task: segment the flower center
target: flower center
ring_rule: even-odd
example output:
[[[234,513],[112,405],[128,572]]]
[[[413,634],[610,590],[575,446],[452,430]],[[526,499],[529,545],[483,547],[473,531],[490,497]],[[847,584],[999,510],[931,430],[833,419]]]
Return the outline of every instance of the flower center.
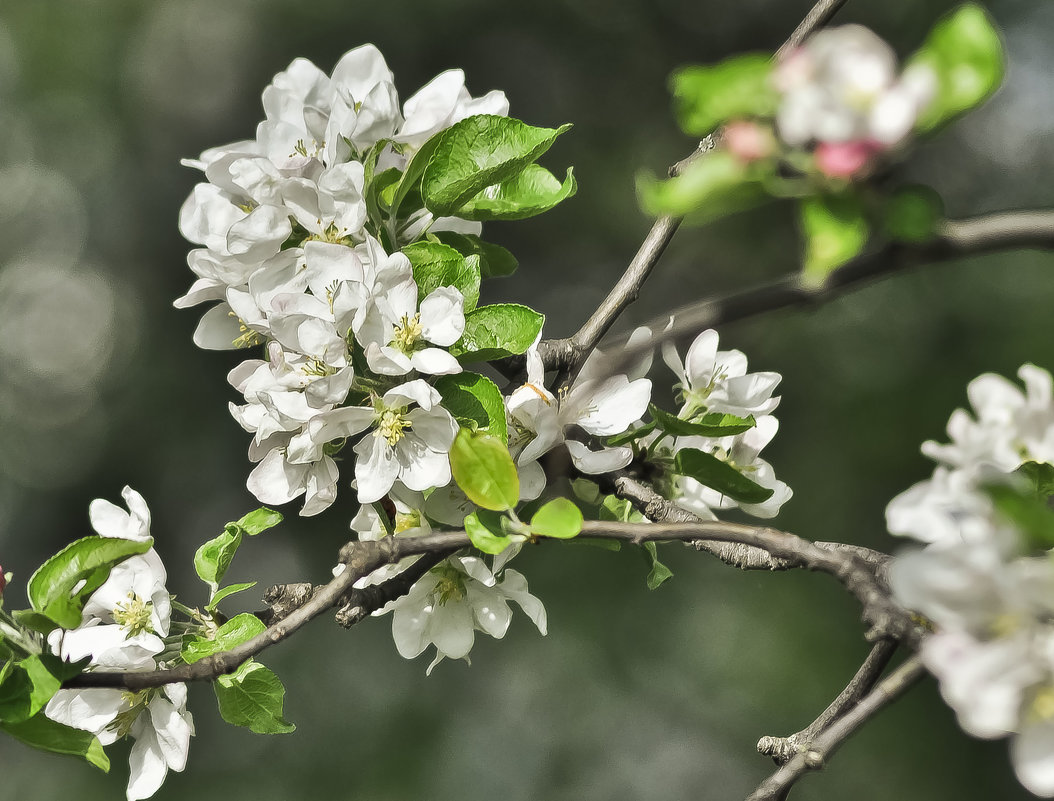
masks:
[[[420,322],[420,313],[411,316],[404,314],[399,323],[393,326],[393,333],[392,344],[403,353],[408,355],[413,352],[424,334]]]
[[[128,632],[129,637],[151,630],[152,603],[145,601],[133,592],[128,592],[128,601],[117,604],[113,611],[114,621]]]
[[[243,348],[250,347],[262,344],[265,341],[263,335],[251,329],[232,311],[228,315],[238,320],[239,326],[239,335],[231,342],[235,348]]]
[[[404,432],[412,428],[412,423],[405,416],[405,408],[387,408],[380,411],[378,419],[378,428],[373,435],[383,437],[392,448],[405,436]]]
[[[289,158],[294,158],[298,155],[310,158],[318,158],[324,149],[325,144],[312,140],[310,148],[303,139],[299,139],[293,147],[293,152],[289,154]]]
[[[119,739],[127,736],[133,724],[141,712],[145,710],[150,700],[157,691],[152,689],[135,692],[125,692],[121,694],[122,703],[127,704],[127,708],[120,711],[106,728],[117,733]]]
[[[451,568],[443,568],[440,573],[440,577],[433,591],[437,604],[441,606],[452,600],[458,602],[465,598],[465,586],[463,574]]]
[[[1047,685],[1041,688],[1036,694],[1032,700],[1030,707],[1030,712],[1042,720],[1048,720],[1054,718],[1054,686]]]
[[[302,367],[302,371],[306,376],[325,377],[333,375],[337,372],[337,368],[331,366],[317,358],[312,358]]]
[[[422,517],[420,512],[415,509],[407,513],[403,513],[397,512],[395,516],[395,533],[397,534],[421,526],[422,522]]]
[[[306,236],[304,242],[311,241],[315,241],[348,246],[354,246],[354,241],[346,229],[337,229],[336,223],[331,223],[319,233],[313,233]],[[322,220],[317,220],[318,224],[321,225]]]

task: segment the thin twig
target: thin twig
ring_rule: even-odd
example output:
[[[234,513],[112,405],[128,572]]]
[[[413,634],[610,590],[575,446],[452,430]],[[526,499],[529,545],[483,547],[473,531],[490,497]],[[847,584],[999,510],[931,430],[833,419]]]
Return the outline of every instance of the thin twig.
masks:
[[[932,241],[919,245],[891,244],[879,250],[858,257],[832,273],[823,285],[811,286],[803,283],[798,273],[753,288],[687,306],[652,320],[646,325],[654,332],[652,337],[608,357],[606,367],[610,373],[620,372],[646,352],[663,342],[679,339],[710,328],[784,308],[819,305],[876,280],[919,265],[943,262],[957,258],[1009,249],[1054,249],[1054,211],[1027,210],[984,215],[972,218],[945,221]],[[675,322],[668,326],[671,315]]]
[[[539,343],[539,352],[547,368],[559,370],[561,374],[558,384],[564,386],[571,384],[586,359],[621,314],[639,295],[641,289],[684,218],[664,215],[654,222],[639,250],[604,300],[574,335],[568,339],[549,340]],[[818,0],[792,34],[777,50],[774,59],[778,60],[784,52],[798,46],[827,22],[847,0]],[[717,146],[716,133],[712,133],[701,141],[694,153],[669,168],[670,175],[680,174],[686,166]]]
[[[897,642],[892,640],[881,640],[873,646],[866,659],[843,690],[819,716],[807,728],[786,737],[762,736],[757,745],[757,750],[762,754],[771,756],[776,763],[782,765],[798,754],[808,750],[811,743],[836,720],[858,703],[861,698],[870,691],[888,664],[897,646]]]
[[[826,25],[837,11],[845,4],[848,0],[820,0],[813,7],[792,34],[776,52],[775,60],[779,60],[790,50],[797,48],[810,36],[820,28]]]
[[[814,739],[807,751],[798,754],[761,783],[745,801],[784,801],[793,785],[807,772],[822,769],[839,746],[862,725],[869,720],[879,711],[902,694],[924,675],[925,670],[917,655],[910,658],[883,680],[853,708],[841,717]]]

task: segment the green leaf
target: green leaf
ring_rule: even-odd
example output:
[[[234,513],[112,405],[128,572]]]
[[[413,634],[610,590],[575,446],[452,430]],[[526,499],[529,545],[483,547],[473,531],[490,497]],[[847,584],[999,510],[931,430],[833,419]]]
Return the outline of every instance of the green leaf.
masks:
[[[140,541],[106,537],[92,536],[75,541],[45,562],[31,577],[27,588],[29,599],[34,610],[47,616],[66,629],[76,628],[81,622],[81,611],[88,596],[104,583],[114,565],[134,555],[145,553],[152,545],[152,539]],[[73,588],[83,581],[87,582],[74,593]]]
[[[0,729],[26,744],[36,749],[81,757],[104,772],[109,772],[110,762],[98,738],[89,732],[67,726],[49,719],[42,712],[29,719],[15,723],[0,722]]]
[[[62,679],[53,674],[41,656],[32,655],[16,663],[7,663],[3,672],[3,679],[0,683],[0,720],[11,723],[24,721],[37,714],[51,698],[60,687]],[[69,665],[63,670],[61,661],[48,655],[49,662],[57,667],[60,673],[65,677],[69,675]],[[80,663],[73,670],[72,676],[78,674],[84,663]]]
[[[545,316],[527,307],[517,304],[508,303],[481,306],[466,314],[464,334],[459,342],[452,346],[451,351],[460,361],[487,361],[524,353],[537,338],[544,323]]]
[[[648,541],[643,544],[642,551],[649,565],[649,572],[646,581],[647,586],[649,590],[655,590],[674,575],[670,569],[658,560],[656,542]]]
[[[296,726],[284,720],[283,713],[285,689],[277,675],[260,663],[250,660],[243,664],[232,674],[218,677],[214,685],[221,717],[230,724],[245,727],[258,734],[290,733],[295,730]]]
[[[615,436],[609,437],[606,440],[607,445],[613,447],[624,445],[646,436],[657,428],[657,423],[653,420],[648,423]]]
[[[520,535],[506,533],[502,526],[502,516],[496,512],[481,509],[467,516],[464,521],[464,528],[473,546],[484,553],[496,555],[501,553],[512,544],[524,541],[527,537]]]
[[[242,540],[242,528],[235,524],[229,524],[219,536],[201,545],[194,555],[194,566],[199,577],[215,589],[227,571]]]
[[[1015,472],[1023,476],[1028,480],[1029,486],[1040,498],[1047,499],[1054,495],[1054,465],[1049,463],[1027,462],[1020,466]]]
[[[533,127],[513,118],[490,115],[477,115],[458,122],[442,133],[422,177],[422,194],[427,208],[438,217],[453,214],[487,187],[507,181],[539,158],[570,125],[554,129]]]
[[[921,243],[932,239],[937,225],[943,217],[943,203],[936,191],[926,186],[911,186],[898,189],[887,201],[884,210],[882,223],[885,233],[894,241],[913,243]]]
[[[715,438],[737,435],[753,428],[757,423],[751,414],[745,418],[729,414],[709,413],[696,420],[685,420],[668,413],[653,404],[649,404],[649,411],[660,429],[673,436],[701,436]]]
[[[572,501],[566,498],[556,498],[542,506],[532,517],[530,523],[531,532],[536,535],[564,539],[569,539],[578,535],[582,529],[583,519],[582,513]]]
[[[442,404],[462,426],[468,426],[497,437],[505,444],[508,436],[506,412],[502,394],[493,381],[479,374],[471,372],[463,372],[457,374],[440,376],[433,385],[442,397]]]
[[[921,47],[906,64],[905,71],[916,69],[930,69],[936,78],[937,84],[936,96],[923,110],[915,127],[920,131],[932,131],[943,126],[958,116],[983,103],[1001,84],[1004,73],[1004,53],[999,34],[987,13],[981,6],[970,3],[960,7],[937,23]]]
[[[675,469],[677,473],[692,478],[724,495],[742,503],[755,504],[762,503],[773,495],[773,490],[759,485],[743,475],[732,466],[703,451],[691,448],[686,448],[677,452],[675,459]]]
[[[255,536],[283,522],[283,515],[279,512],[266,507],[260,507],[244,516],[233,524],[239,527],[243,533],[249,536]]]
[[[505,444],[497,437],[461,428],[455,439],[449,454],[453,479],[470,500],[478,506],[495,511],[502,511],[514,508],[519,499],[519,480],[515,465]]]
[[[17,610],[12,613],[13,617],[18,624],[24,628],[46,635],[58,627],[56,623],[47,616],[32,610]]]
[[[692,224],[700,224],[763,204],[771,199],[760,182],[772,168],[768,162],[744,163],[727,151],[711,151],[698,158],[678,176],[660,181],[644,174],[638,178],[637,187],[640,204],[644,212],[652,216],[668,215],[685,216]]]
[[[254,581],[252,582],[235,584],[221,589],[214,593],[206,608],[211,610],[216,608],[220,601],[233,594],[247,590],[255,586],[258,582]]]
[[[815,196],[803,199],[799,205],[800,223],[805,241],[803,264],[803,280],[810,286],[817,287],[822,285],[830,273],[859,254],[866,244],[869,236],[869,226],[859,199],[855,194]]]
[[[485,241],[474,235],[444,231],[433,234],[440,242],[455,248],[466,257],[473,255],[479,256],[480,260],[479,265],[482,278],[504,277],[513,274],[518,266],[518,262],[511,252],[499,245]]]
[[[1030,488],[1026,489],[1006,484],[994,484],[983,487],[992,500],[997,513],[1020,532],[1030,546],[1045,550],[1054,546],[1054,512],[1048,504],[1046,497],[1036,495]]]
[[[770,54],[755,53],[733,57],[714,65],[685,67],[675,71],[671,77],[671,86],[677,119],[682,130],[689,135],[704,136],[714,131],[720,124],[735,118],[775,115],[779,102],[779,96],[770,79],[773,66]]]
[[[185,644],[180,654],[186,663],[193,663],[213,654],[227,651],[265,631],[266,627],[260,619],[250,613],[242,613],[230,619],[219,628],[212,639],[196,638]]]
[[[458,212],[459,217],[477,221],[525,219],[546,212],[561,202],[573,196],[577,190],[577,184],[573,175],[573,169],[569,168],[562,183],[548,170],[536,164],[531,164],[518,174],[501,183],[487,188],[467,202]]]
[[[474,309],[478,301],[481,276],[478,257],[465,257],[455,249],[443,244],[425,241],[420,241],[403,248],[402,252],[411,262],[414,279],[418,287],[418,303],[439,287],[448,286],[456,288],[465,298],[464,312]]]
[[[426,141],[417,152],[413,154],[403,173],[403,176],[390,202],[390,211],[393,216],[397,216],[404,199],[416,188],[420,186],[421,179],[436,148],[446,131],[439,132]]]

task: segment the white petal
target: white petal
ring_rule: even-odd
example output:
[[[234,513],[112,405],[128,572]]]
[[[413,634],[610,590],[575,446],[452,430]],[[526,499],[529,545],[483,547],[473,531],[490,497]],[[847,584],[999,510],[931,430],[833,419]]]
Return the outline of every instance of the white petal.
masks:
[[[633,454],[632,449],[627,447],[605,448],[598,451],[592,451],[583,443],[573,440],[567,440],[566,445],[576,468],[582,472],[593,475],[598,475],[614,471],[626,466],[632,461]]]
[[[422,373],[432,375],[439,375],[454,374],[462,372],[463,368],[456,358],[446,351],[438,348],[426,348],[426,349],[414,352],[410,360],[413,368]]]
[[[356,445],[354,450],[358,457],[355,467],[359,503],[372,503],[379,500],[390,490],[399,473],[399,465],[392,450],[380,436],[367,435]]]
[[[1032,793],[1041,797],[1054,797],[1054,721],[1048,718],[1030,722],[1025,725],[1020,734],[1012,740],[1010,749],[1012,762],[1019,781]]]
[[[168,767],[160,749],[156,733],[150,725],[141,725],[142,714],[133,726],[133,733],[137,737],[129,755],[130,776],[127,791],[127,801],[135,801],[148,798],[155,794],[162,785],[167,774]]]
[[[422,300],[420,306],[420,319],[424,338],[434,344],[445,347],[452,345],[460,339],[464,331],[464,297],[455,287],[439,287]]]

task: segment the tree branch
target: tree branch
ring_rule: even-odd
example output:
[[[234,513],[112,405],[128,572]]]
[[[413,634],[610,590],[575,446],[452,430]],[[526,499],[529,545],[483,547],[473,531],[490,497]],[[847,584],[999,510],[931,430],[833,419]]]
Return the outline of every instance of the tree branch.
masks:
[[[666,341],[678,339],[710,328],[784,308],[819,305],[876,280],[923,264],[938,263],[965,256],[976,255],[1008,249],[1054,249],[1054,211],[1027,210],[992,214],[941,223],[934,240],[920,245],[890,244],[878,250],[858,257],[831,273],[825,283],[817,287],[803,284],[798,273],[746,290],[683,307],[673,312],[674,322],[667,329],[670,313],[647,323],[654,335],[648,340],[625,348],[607,361],[610,373],[620,372],[643,353]]]
[[[918,656],[911,657],[881,682],[851,710],[842,716],[815,738],[806,751],[799,753],[759,785],[745,801],[785,801],[791,788],[806,772],[821,769],[841,744],[859,728],[885,706],[900,696],[924,675],[925,670]]]
[[[796,29],[777,51],[775,55],[775,60],[780,60],[789,51],[801,46],[805,40],[820,28],[826,25],[837,11],[845,4],[848,0],[821,0],[816,3]]]
[[[864,662],[844,689],[818,717],[805,729],[786,737],[762,736],[757,745],[757,750],[762,754],[771,756],[777,764],[785,764],[796,755],[808,750],[810,744],[837,719],[858,703],[863,696],[870,691],[889,662],[897,646],[896,640],[881,640],[874,645]]]

